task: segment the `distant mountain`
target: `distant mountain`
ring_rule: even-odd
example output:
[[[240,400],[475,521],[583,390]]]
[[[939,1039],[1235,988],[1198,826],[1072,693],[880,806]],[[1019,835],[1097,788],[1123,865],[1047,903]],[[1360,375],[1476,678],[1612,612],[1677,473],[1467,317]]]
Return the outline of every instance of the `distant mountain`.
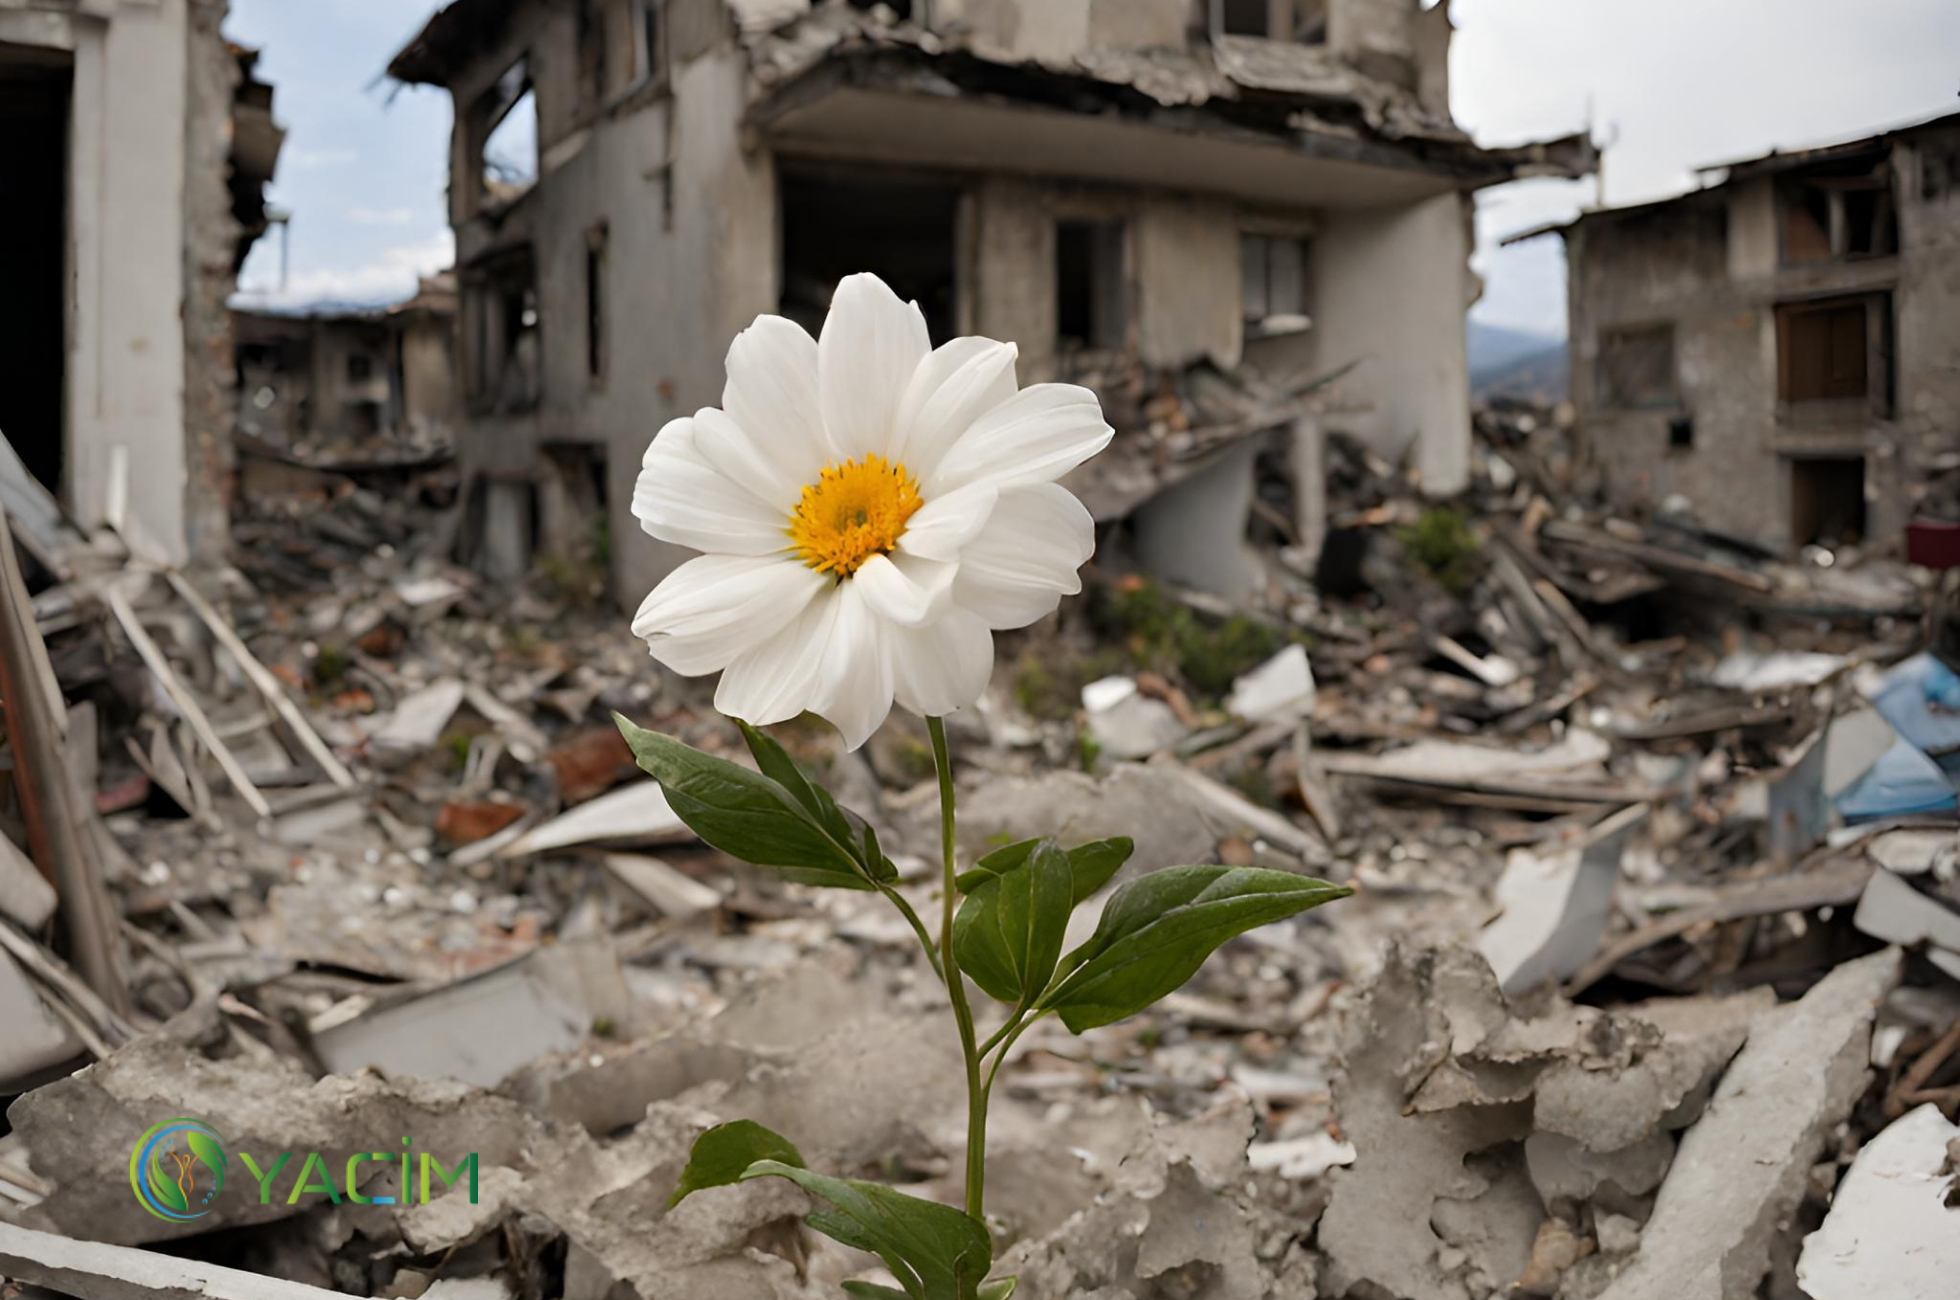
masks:
[[[1556,402],[1568,396],[1567,344],[1563,338],[1487,325],[1471,319],[1468,323],[1466,340],[1472,396],[1481,399],[1500,396]]]

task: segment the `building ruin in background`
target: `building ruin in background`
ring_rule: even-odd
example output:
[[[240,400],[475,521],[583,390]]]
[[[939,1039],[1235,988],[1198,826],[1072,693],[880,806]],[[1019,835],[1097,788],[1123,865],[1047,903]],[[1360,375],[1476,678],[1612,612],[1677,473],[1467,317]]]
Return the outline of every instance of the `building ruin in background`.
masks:
[[[1581,416],[1586,450],[1611,495],[1628,504],[1672,507],[1703,526],[1779,550],[1896,535],[1960,450],[1960,113],[1853,142],[1767,156],[1712,169],[1712,184],[1676,199],[1588,213],[1562,228],[1570,270],[1571,391]]]
[[[224,555],[234,412],[230,320],[226,305],[245,254],[267,222],[262,193],[276,161],[283,134],[272,120],[272,89],[254,78],[255,54],[228,44],[220,33],[224,0],[6,0],[0,3],[0,163],[8,180],[0,213],[0,348],[10,359],[8,382],[0,391],[0,430],[36,477],[54,487],[85,526],[113,519],[159,558],[176,561]]]
[[[287,313],[238,309],[233,312],[238,379],[238,432],[241,444],[267,454],[302,459],[412,460],[445,451],[454,444],[460,412],[455,360],[455,278],[447,273],[422,280],[415,296],[388,308]]]
[[[583,461],[615,517],[624,520],[646,441],[665,421],[718,402],[728,340],[758,313],[779,312],[814,327],[841,276],[868,268],[922,306],[936,341],[970,332],[1018,342],[1022,382],[1072,378],[1098,389],[1122,437],[1083,493],[1101,520],[1135,515],[1138,556],[1167,575],[1236,595],[1258,580],[1242,540],[1269,441],[1318,445],[1306,398],[1318,379],[1346,368],[1339,420],[1393,458],[1406,454],[1435,491],[1464,485],[1469,439],[1464,313],[1477,290],[1469,271],[1471,190],[1527,174],[1578,174],[1593,165],[1586,140],[1499,151],[1477,148],[1449,117],[1447,7],[1410,0],[921,0],[893,5],[783,0],[460,0],[441,10],[389,66],[398,80],[446,86],[455,101],[450,202],[457,239],[468,434],[463,452],[492,545],[525,535],[546,452]],[[676,564],[681,554],[617,526],[613,578],[629,600]],[[1316,517],[1319,475],[1310,464],[1276,487],[1309,499],[1288,514]],[[491,556],[491,570],[516,570],[527,555]]]

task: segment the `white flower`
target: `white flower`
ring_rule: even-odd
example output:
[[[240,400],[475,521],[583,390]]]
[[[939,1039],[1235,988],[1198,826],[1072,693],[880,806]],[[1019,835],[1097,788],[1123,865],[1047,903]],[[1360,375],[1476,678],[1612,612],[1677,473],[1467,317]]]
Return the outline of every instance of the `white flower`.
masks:
[[[813,711],[837,725],[851,749],[863,744],[898,702],[923,716],[943,715],[977,701],[993,669],[992,631],[1031,624],[1081,588],[1077,571],[1093,552],[1092,517],[1056,479],[1106,446],[1113,436],[1094,393],[1071,385],[1016,386],[1014,346],[971,336],[931,349],[923,315],[868,273],[840,283],[819,342],[789,320],[765,315],[737,337],[728,354],[723,406],[670,422],[653,439],[636,485],[633,512],[653,537],[705,552],[677,568],[643,603],[632,625],[660,663],[686,676],[722,672],[715,702],[721,712],[761,726]]]

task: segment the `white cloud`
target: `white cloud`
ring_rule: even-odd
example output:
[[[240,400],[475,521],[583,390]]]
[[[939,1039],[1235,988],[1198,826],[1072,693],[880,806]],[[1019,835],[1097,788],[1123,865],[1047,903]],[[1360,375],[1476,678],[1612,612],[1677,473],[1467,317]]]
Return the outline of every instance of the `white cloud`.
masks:
[[[405,225],[414,221],[418,215],[415,209],[408,207],[398,207],[382,209],[360,206],[348,208],[344,216],[348,222],[356,225],[379,226]]]
[[[283,289],[274,282],[242,282],[231,303],[237,307],[274,310],[296,310],[325,303],[378,306],[404,300],[416,292],[418,278],[452,266],[454,259],[454,242],[452,232],[443,230],[421,242],[388,248],[374,261],[354,267],[305,270],[292,274]]]

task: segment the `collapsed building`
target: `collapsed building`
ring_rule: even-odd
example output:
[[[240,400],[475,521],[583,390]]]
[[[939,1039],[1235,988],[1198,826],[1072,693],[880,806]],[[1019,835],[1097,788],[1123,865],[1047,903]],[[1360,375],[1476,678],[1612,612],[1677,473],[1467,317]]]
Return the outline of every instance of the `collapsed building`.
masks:
[[[489,571],[506,575],[527,566],[541,482],[579,484],[624,520],[647,439],[665,421],[718,402],[726,342],[756,315],[775,311],[813,326],[842,275],[871,269],[921,306],[936,339],[969,332],[1018,342],[1022,383],[1068,378],[1097,388],[1123,438],[1081,491],[1101,520],[1134,517],[1137,554],[1167,576],[1231,596],[1258,580],[1243,540],[1257,485],[1277,454],[1295,532],[1317,537],[1320,437],[1353,432],[1393,460],[1406,455],[1436,493],[1465,486],[1470,444],[1463,313],[1474,296],[1468,194],[1523,175],[1585,173],[1595,158],[1584,138],[1498,151],[1477,147],[1449,116],[1449,7],[1410,0],[936,0],[892,5],[792,0],[458,0],[438,12],[388,67],[398,81],[445,87],[455,102],[450,201],[456,236],[467,435],[461,450]],[[623,598],[648,588],[682,557],[628,528],[612,529],[611,575]],[[1315,399],[1337,373],[1338,399]]]
[[[273,453],[307,454],[341,450],[391,456],[428,454],[453,443],[460,406],[455,359],[455,287],[452,275],[424,278],[413,297],[384,309],[291,313],[242,309],[233,310],[238,378],[238,431],[245,444]]]
[[[1680,198],[1588,213],[1562,227],[1570,269],[1571,384],[1589,454],[1609,490],[1627,504],[1674,505],[1707,527],[1778,550],[1896,535],[1950,467],[1960,418],[1960,113],[1883,134],[1704,169],[1711,183]]]
[[[14,361],[0,401],[0,428],[37,479],[60,488],[65,505],[85,524],[115,521],[165,561],[223,556],[234,421],[229,298],[245,254],[267,223],[262,189],[272,174],[283,136],[272,117],[272,89],[254,77],[255,54],[227,43],[221,34],[225,0],[13,0],[0,8],[0,146],[7,161],[8,197],[0,227],[0,349]]]

